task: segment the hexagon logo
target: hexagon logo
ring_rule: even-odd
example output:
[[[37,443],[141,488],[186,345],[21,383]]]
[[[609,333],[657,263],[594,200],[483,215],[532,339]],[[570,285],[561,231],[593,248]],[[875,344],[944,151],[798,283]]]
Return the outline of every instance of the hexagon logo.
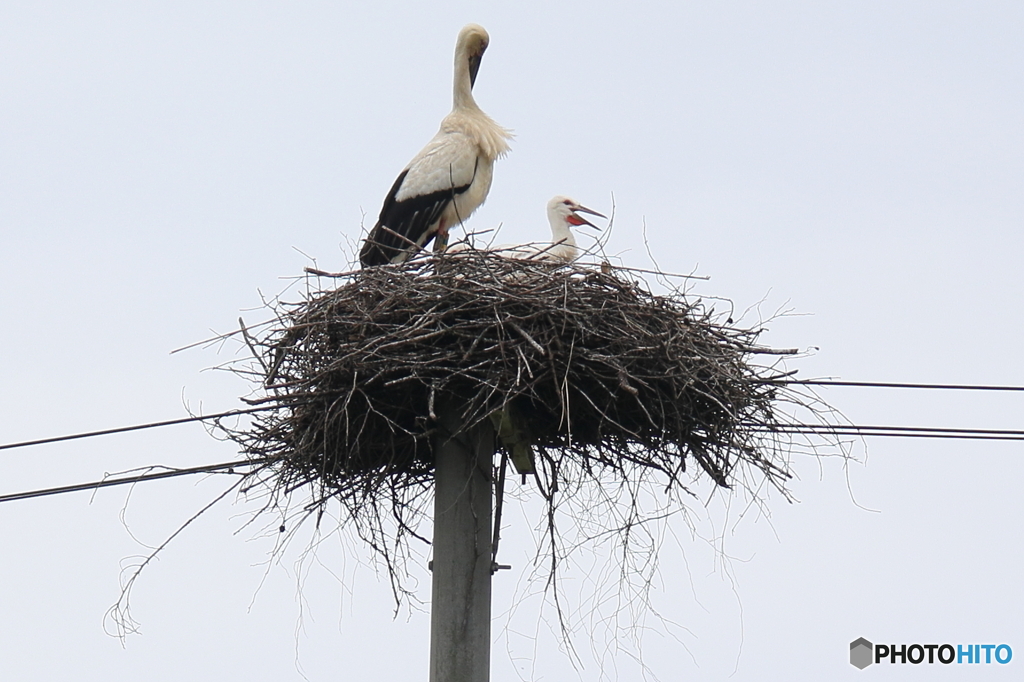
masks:
[[[862,637],[850,643],[850,663],[857,668],[862,670],[873,663],[873,644]]]

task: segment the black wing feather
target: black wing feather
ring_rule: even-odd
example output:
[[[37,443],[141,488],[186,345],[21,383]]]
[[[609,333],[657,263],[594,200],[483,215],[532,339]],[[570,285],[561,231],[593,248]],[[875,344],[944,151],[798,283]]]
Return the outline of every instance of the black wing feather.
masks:
[[[405,252],[412,251],[421,238],[439,219],[445,209],[455,196],[464,192],[469,188],[470,184],[397,201],[396,196],[408,172],[407,168],[397,178],[383,204],[378,221],[366,238],[360,252],[360,261],[363,267],[386,264]],[[434,235],[429,233],[422,246],[428,245]]]

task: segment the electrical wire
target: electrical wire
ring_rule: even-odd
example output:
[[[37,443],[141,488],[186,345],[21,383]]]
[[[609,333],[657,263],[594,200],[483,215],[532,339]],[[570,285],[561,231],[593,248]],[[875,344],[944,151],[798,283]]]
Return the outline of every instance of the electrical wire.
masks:
[[[208,415],[203,415],[73,434],[5,444],[0,444],[0,451],[25,447],[148,429],[189,423],[206,421],[279,409],[280,405],[268,405],[227,411]],[[952,384],[905,383],[899,382],[864,382],[820,379],[820,380],[779,379],[765,382],[783,385],[801,385],[855,387],[949,390],[997,391],[1008,392],[1024,392],[1024,386]]]
[[[897,437],[982,440],[999,440],[1020,441],[1024,440],[1024,431],[1020,430],[952,428],[944,427],[924,427],[861,425],[788,424],[768,427],[752,424],[747,427],[764,432],[830,436],[842,435],[848,436]]]
[[[886,437],[1016,441],[1024,441],[1024,430],[974,429],[943,427],[917,427],[903,426],[800,424],[777,425],[770,427],[754,424],[745,424],[747,428],[767,433],[822,436]],[[0,503],[53,495],[97,489],[114,486],[202,473],[214,473],[226,470],[231,474],[235,468],[258,466],[266,462],[262,460],[240,460],[238,461],[122,477],[104,479],[100,481],[0,495]]]
[[[974,429],[943,427],[913,427],[907,426],[802,424],[796,423],[769,426],[754,424],[744,424],[748,428],[766,433],[809,435],[828,437],[848,436],[859,437],[889,437],[980,440],[1024,441],[1024,430],[984,429]],[[100,481],[0,495],[0,503],[114,486],[202,473],[214,473],[226,470],[231,474],[235,468],[256,466],[266,463],[262,460],[240,460],[238,461],[122,477],[104,479]],[[215,418],[214,414],[205,418]],[[197,417],[190,421],[200,421]]]
[[[844,424],[795,424],[768,426],[747,423],[747,428],[770,433],[825,436],[885,437],[980,440],[1024,441],[1024,430],[951,428]],[[264,462],[243,460],[232,462],[114,478],[106,478],[100,481],[0,495],[0,503],[46,496],[202,473],[215,473],[236,468],[259,465]],[[0,451],[26,447],[190,423],[207,421],[279,409],[280,405],[268,405],[175,419],[25,441],[0,445]],[[798,385],[912,389],[1024,392],[1024,386],[996,385],[942,384],[892,382],[864,382],[820,379],[816,380],[781,379],[766,382],[784,385]]]
[[[210,465],[206,465],[182,469],[172,469],[165,471],[123,477],[107,478],[99,481],[0,495],[0,503],[53,495],[91,490],[114,486],[202,473],[216,473],[227,469],[227,473],[234,473],[235,468],[256,466],[265,463],[259,460],[241,460],[239,461]]]
[[[255,413],[280,408],[275,405],[233,410],[209,415],[202,415],[163,421],[127,426],[46,438],[0,445],[0,451],[36,445],[46,444],[128,432],[175,425],[212,420]]]
[[[867,382],[832,380],[809,380],[784,379],[780,380],[771,380],[766,382],[787,385],[808,385],[831,386],[858,387],[889,388],[949,390],[995,391],[1014,392],[1024,392],[1024,386],[994,385],[947,384],[913,383],[889,382]]]
[[[0,444],[0,451],[25,447],[148,429],[217,419],[279,409],[279,405],[263,406],[233,410],[224,412],[101,430],[5,444]],[[765,382],[783,385],[802,385],[825,386],[948,390],[998,391],[1009,392],[1024,392],[1024,386],[952,384],[937,384],[890,382],[866,382],[831,380],[814,380],[780,379]]]

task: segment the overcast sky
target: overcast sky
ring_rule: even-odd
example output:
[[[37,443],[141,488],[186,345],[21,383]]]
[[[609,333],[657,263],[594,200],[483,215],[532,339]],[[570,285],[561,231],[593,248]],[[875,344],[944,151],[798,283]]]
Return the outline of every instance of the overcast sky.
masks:
[[[501,242],[544,238],[545,202],[562,193],[616,215],[608,249],[629,266],[651,267],[642,232],[662,269],[710,276],[693,293],[731,299],[750,325],[780,309],[795,313],[772,322],[766,342],[816,351],[789,364],[803,376],[869,380],[1023,385],[1020,251],[1024,224],[1024,5],[1018,2],[607,2],[395,3],[71,3],[4,1],[0,6],[0,352],[0,443],[233,409],[250,388],[232,374],[207,370],[238,355],[235,344],[171,354],[172,350],[265,317],[260,301],[283,292],[306,265],[347,270],[363,225],[371,225],[397,173],[431,136],[450,107],[452,55],[457,31],[468,21],[484,24],[492,38],[475,87],[480,107],[517,134],[511,155],[497,163],[490,199],[471,219],[472,229],[501,228]],[[860,675],[902,679],[911,673],[897,665],[858,671],[847,662],[849,641],[1011,644],[1015,660],[972,670],[978,679],[1008,679],[1024,665],[1022,502],[1023,446],[1019,443],[878,439],[853,447],[859,463],[794,456],[796,504],[769,497],[769,518],[718,499],[669,524],[653,604],[667,622],[645,621],[644,660],[661,679],[818,680]],[[217,478],[167,481],[0,505],[0,678],[18,680],[426,679],[429,617],[425,610],[395,612],[385,576],[377,577],[362,546],[332,535],[310,554],[303,535],[268,565],[277,537],[245,524],[255,505],[228,499],[183,532],[141,576],[131,603],[143,632],[122,643],[104,633],[104,613],[118,599],[120,566],[158,544],[227,485]],[[95,480],[110,472],[148,465],[187,466],[233,460],[237,449],[192,425],[0,453],[0,493]],[[538,600],[524,597],[536,505],[510,513],[502,560],[516,568],[495,576],[493,680],[576,680]],[[822,392],[855,423],[1024,429],[1024,395],[852,389]],[[635,660],[606,650],[608,630],[593,624],[597,634],[579,633],[582,680],[640,678]],[[913,672],[929,679],[954,679],[964,670],[935,664]],[[567,584],[583,600],[595,572],[581,570]],[[420,597],[429,600],[429,573],[415,565]]]

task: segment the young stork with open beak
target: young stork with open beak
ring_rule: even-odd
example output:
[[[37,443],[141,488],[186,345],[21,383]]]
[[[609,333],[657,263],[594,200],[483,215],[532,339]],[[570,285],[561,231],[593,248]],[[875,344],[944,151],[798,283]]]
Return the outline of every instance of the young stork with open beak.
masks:
[[[574,261],[579,255],[579,250],[571,226],[587,225],[596,229],[601,229],[577,213],[582,212],[603,218],[607,216],[582,205],[570,198],[563,196],[556,196],[549,201],[547,208],[547,213],[552,232],[552,247],[544,253],[549,259],[567,262]]]
[[[547,213],[552,235],[552,243],[504,244],[486,249],[507,258],[572,263],[579,255],[579,249],[572,230],[574,226],[587,225],[596,229],[601,229],[579,214],[581,212],[605,218],[603,214],[586,207],[566,196],[555,196],[547,203]]]
[[[490,189],[494,161],[508,152],[511,133],[491,119],[476,104],[472,91],[482,57],[489,43],[489,37],[484,27],[470,23],[460,31],[455,51],[453,109],[443,120],[437,134],[412,160],[399,175],[383,203],[378,221],[366,238],[360,252],[362,267],[403,262],[437,236],[441,251],[446,246],[448,232],[451,227],[464,221],[484,202]]]

